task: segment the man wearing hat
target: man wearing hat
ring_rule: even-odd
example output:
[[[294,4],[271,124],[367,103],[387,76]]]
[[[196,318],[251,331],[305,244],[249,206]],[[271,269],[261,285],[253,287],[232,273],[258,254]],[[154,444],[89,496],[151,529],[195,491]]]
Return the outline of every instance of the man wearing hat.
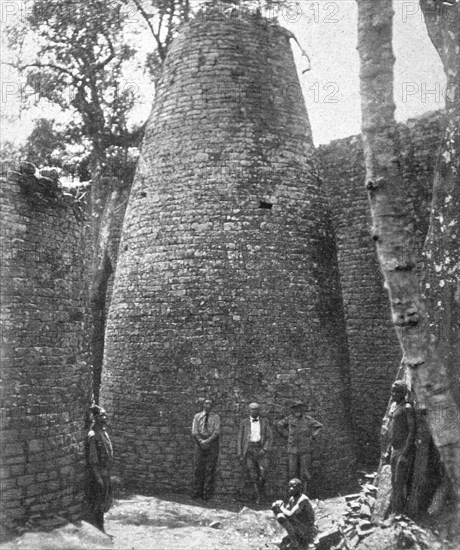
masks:
[[[261,491],[266,481],[266,476],[268,465],[268,452],[272,443],[272,431],[269,424],[268,419],[259,416],[259,406],[256,402],[249,405],[249,416],[241,421],[238,434],[237,446],[238,456],[243,462],[247,470],[255,491],[256,503],[260,505],[261,495]]]
[[[289,478],[300,478],[305,485],[307,481],[311,479],[310,469],[312,440],[320,433],[323,428],[322,424],[304,413],[304,406],[302,402],[297,400],[293,402],[290,408],[292,413],[275,424],[281,436],[287,438],[287,443]]]
[[[91,419],[92,423],[86,439],[85,449],[87,469],[86,490],[86,498],[90,508],[90,516],[89,521],[99,529],[104,532],[104,513],[108,511],[111,506],[113,500],[110,476],[113,459],[113,451],[112,444],[105,428],[107,420],[106,411],[101,407],[95,404],[90,407]]]

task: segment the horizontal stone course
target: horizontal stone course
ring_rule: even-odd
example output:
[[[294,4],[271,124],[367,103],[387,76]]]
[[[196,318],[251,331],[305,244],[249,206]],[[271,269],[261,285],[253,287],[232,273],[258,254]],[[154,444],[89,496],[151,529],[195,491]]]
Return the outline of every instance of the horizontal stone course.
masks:
[[[354,460],[351,434],[345,404],[348,362],[335,251],[327,213],[327,204],[318,183],[310,131],[302,98],[286,94],[282,86],[297,79],[286,33],[275,27],[231,21],[193,21],[173,43],[157,93],[123,227],[114,286],[106,330],[106,346],[101,399],[113,416],[111,423],[118,468],[125,482],[151,488],[186,490],[190,485],[193,444],[190,432],[193,414],[199,410],[198,398],[213,394],[222,422],[221,451],[217,492],[235,495],[242,487],[242,470],[235,453],[238,425],[250,401],[260,400],[271,423],[286,415],[289,402],[296,397],[306,400],[311,413],[326,424],[329,449],[321,448],[322,472],[316,472],[314,491],[327,494],[351,485]],[[285,441],[277,437],[274,444],[269,490],[277,494],[284,490],[287,475]],[[340,474],[335,467],[340,457],[348,460]],[[271,94],[253,94],[250,90],[270,87]],[[223,96],[220,82],[228,88]]]
[[[356,435],[358,458],[363,465],[374,467],[378,464],[380,452],[379,436],[382,420],[390,395],[390,388],[398,369],[401,357],[400,347],[390,319],[390,310],[387,292],[384,287],[370,231],[371,221],[365,182],[365,172],[361,136],[352,136],[320,147],[318,151],[324,187],[332,210],[332,218],[336,237],[340,275],[346,322],[351,376],[351,402]],[[442,113],[434,112],[399,125],[401,159],[405,194],[412,210],[416,240],[420,249],[423,243],[429,223],[429,212],[435,160],[442,127]]]
[[[2,179],[0,188],[2,255],[1,275],[2,283],[2,374],[5,398],[2,409],[2,462],[8,473],[7,482],[11,487],[2,492],[1,520],[4,527],[26,522],[34,512],[44,516],[60,513],[71,519],[81,518],[82,506],[81,474],[84,461],[83,444],[85,415],[91,394],[91,374],[88,351],[88,275],[86,263],[87,228],[80,208],[71,195],[65,195],[46,180],[19,170]]]

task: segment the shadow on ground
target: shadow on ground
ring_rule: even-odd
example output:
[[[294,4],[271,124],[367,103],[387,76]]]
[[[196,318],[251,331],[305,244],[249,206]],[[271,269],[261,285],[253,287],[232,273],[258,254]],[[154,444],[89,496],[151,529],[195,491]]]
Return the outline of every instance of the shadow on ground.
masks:
[[[102,550],[108,548],[115,550],[277,550],[285,532],[277,523],[268,505],[251,508],[235,501],[225,502],[214,500],[208,502],[195,501],[184,495],[162,495],[157,496],[125,495],[116,500],[112,508],[105,516],[105,527],[111,538],[105,535],[87,523],[70,524],[50,532],[37,532],[26,533],[0,546],[0,550]],[[320,502],[317,508],[317,519],[328,524],[343,511],[344,499],[339,498],[329,502]]]

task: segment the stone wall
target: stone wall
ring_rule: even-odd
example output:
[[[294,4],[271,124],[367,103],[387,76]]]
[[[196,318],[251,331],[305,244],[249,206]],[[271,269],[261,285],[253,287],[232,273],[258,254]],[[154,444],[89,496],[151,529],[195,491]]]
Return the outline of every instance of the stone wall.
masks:
[[[286,33],[266,22],[213,19],[209,15],[186,27],[173,45],[159,89],[124,227],[108,329],[102,399],[111,414],[117,468],[125,480],[145,489],[184,490],[190,487],[192,455],[191,420],[206,395],[214,396],[223,427],[217,491],[236,495],[243,485],[243,473],[236,457],[236,430],[249,402],[257,400],[272,423],[282,417],[293,398],[305,400],[308,412],[326,425],[324,435],[314,448],[312,497],[346,490],[353,484],[353,426],[359,462],[374,467],[378,458],[380,425],[400,358],[399,346],[389,319],[389,305],[372,244],[360,138],[356,135],[319,148],[322,184],[318,174],[309,127]],[[91,393],[88,327],[88,237],[79,203],[52,179],[35,177],[29,164],[22,173],[1,181],[2,424],[1,515],[3,526],[56,515],[74,519],[81,516],[84,420]],[[442,115],[435,112],[400,126],[404,178],[420,247],[427,230],[433,173]],[[283,490],[287,473],[285,442],[275,435],[268,489],[275,497]],[[124,190],[116,196],[107,254],[115,267],[126,198]],[[110,277],[107,304],[112,299]]]
[[[2,490],[1,514],[3,527],[17,523],[31,522],[55,515],[70,519],[81,517],[83,493],[81,482],[84,462],[83,446],[85,413],[91,397],[91,373],[88,358],[88,306],[87,297],[88,281],[85,263],[85,227],[80,206],[73,196],[60,190],[55,180],[35,177],[33,165],[23,164],[23,173],[14,173],[8,178],[2,178],[0,190],[1,206],[1,270],[2,340],[1,372],[3,381],[1,434],[2,450],[1,486]]]
[[[389,396],[389,389],[400,361],[400,348],[389,318],[389,304],[375,253],[375,248],[370,238],[370,215],[364,185],[364,164],[360,136],[352,136],[318,148],[324,187],[332,212],[334,231],[337,237],[337,245],[347,323],[347,333],[353,376],[353,413],[353,418],[356,429],[356,442],[359,461],[364,466],[372,468],[376,466],[379,456],[379,434],[381,422]],[[436,111],[399,125],[404,175],[408,198],[413,206],[415,228],[418,242],[421,247],[428,225],[433,173],[442,122],[442,113]],[[116,263],[116,252],[121,234],[119,225],[124,213],[120,206],[118,221],[112,224],[111,257],[114,267]],[[113,277],[111,275],[107,303],[111,298]]]
[[[339,268],[344,305],[351,367],[351,402],[355,426],[358,458],[362,464],[373,467],[377,464],[379,455],[379,436],[382,418],[389,398],[390,388],[396,374],[401,357],[400,347],[390,319],[390,307],[370,233],[371,222],[366,191],[364,187],[365,173],[361,139],[359,135],[332,142],[319,148],[322,176],[332,211],[333,223],[337,241]],[[442,121],[442,113],[432,113],[400,125],[402,165],[407,198],[413,210],[417,241],[421,248],[428,226],[433,174]]]
[[[237,424],[247,413],[248,402],[259,401],[272,422],[284,417],[293,398],[305,400],[309,412],[326,426],[322,440],[315,447],[313,468],[315,483],[310,492],[324,495],[347,490],[353,484],[354,458],[351,424],[345,401],[348,394],[348,357],[334,241],[328,217],[326,201],[319,182],[308,120],[286,31],[261,20],[244,21],[206,16],[186,25],[171,46],[144,139],[141,158],[126,212],[107,326],[101,401],[110,411],[113,442],[122,479],[144,489],[190,490],[193,449],[190,425],[203,397],[212,395],[223,425],[217,491],[234,496],[243,485],[241,466],[236,455]],[[275,437],[268,491],[280,495],[287,480],[285,442]]]

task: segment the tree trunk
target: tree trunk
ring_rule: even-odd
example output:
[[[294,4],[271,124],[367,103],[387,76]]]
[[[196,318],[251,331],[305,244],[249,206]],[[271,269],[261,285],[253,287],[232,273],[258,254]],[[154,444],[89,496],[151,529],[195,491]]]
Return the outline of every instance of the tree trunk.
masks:
[[[460,264],[459,241],[460,183],[460,3],[449,6],[444,2],[425,1],[421,2],[429,35],[441,58],[447,80],[445,92],[446,109],[445,118],[445,129],[438,156],[434,179],[432,207],[429,230],[425,244],[425,269],[423,285],[426,295],[432,335],[435,339],[435,344],[452,383],[452,391],[457,407],[460,407],[460,369],[459,365],[460,349],[460,282],[459,278]]]
[[[447,80],[445,92],[446,111],[445,116],[445,128],[438,156],[434,179],[432,206],[429,229],[424,249],[425,267],[422,287],[426,295],[429,328],[431,343],[436,353],[437,363],[451,389],[453,403],[447,405],[441,400],[438,406],[435,400],[433,414],[442,425],[444,434],[450,434],[448,438],[433,436],[440,451],[444,466],[452,482],[457,499],[460,495],[460,464],[458,440],[455,445],[453,433],[460,425],[459,409],[460,405],[460,282],[459,278],[460,264],[459,231],[460,191],[460,4],[429,0],[421,0],[420,4],[424,14],[428,33],[442,61]],[[420,380],[416,378],[415,385],[420,384]]]
[[[90,164],[91,182],[91,229],[92,241],[91,245],[92,283],[90,291],[92,314],[91,339],[91,351],[93,371],[93,397],[98,403],[104,350],[106,317],[110,297],[109,293],[111,276],[115,270],[120,232],[132,181],[132,174],[123,172],[117,176],[108,176],[103,174],[111,171],[107,167],[107,148],[115,143],[126,149],[142,136],[143,129],[136,132],[108,140],[101,137],[102,133],[93,138],[93,150]]]
[[[92,315],[93,319],[91,344],[92,348],[93,370],[93,387],[94,399],[98,402],[104,351],[105,333],[108,295],[110,278],[114,271],[116,266],[117,251],[122,222],[130,189],[130,185],[112,178],[103,178],[104,184],[113,190],[108,194],[103,195],[104,206],[93,219],[93,223],[97,230],[94,243],[95,249],[93,256],[93,270],[91,296]]]
[[[107,198],[107,191],[102,184],[103,176],[104,151],[102,146],[98,146],[97,140],[93,140],[93,150],[90,161],[91,187],[91,218],[90,222],[91,228],[91,246],[90,257],[92,274],[91,279],[90,299],[92,320],[90,341],[93,376],[93,397],[98,403],[98,381],[100,377],[104,339],[105,317],[105,299],[106,281],[108,277],[108,263],[103,248],[100,244],[101,222]]]
[[[92,319],[92,333],[91,338],[93,373],[93,393],[96,403],[98,403],[102,369],[105,337],[106,315],[106,308],[108,284],[110,276],[113,272],[113,267],[106,249],[103,254],[102,260],[96,269],[93,275],[93,283],[91,295]]]
[[[427,312],[427,306],[432,307],[433,300],[425,301],[416,270],[417,258],[411,210],[405,193],[398,154],[399,150],[398,134],[394,116],[393,82],[392,19],[393,13],[391,0],[358,0],[358,47],[361,63],[362,131],[366,170],[366,186],[368,190],[373,224],[373,238],[376,243],[378,257],[389,295],[393,321],[403,352],[403,363],[407,369],[419,407],[425,411],[429,428],[446,470],[458,495],[460,488],[459,468],[460,460],[460,423],[452,422],[452,418],[458,418],[459,411],[451,389],[452,379],[445,359],[453,348],[446,342],[444,347],[440,347],[438,338],[433,337],[435,330],[441,330],[443,320],[437,308]],[[429,230],[435,233],[439,230],[435,227]]]

